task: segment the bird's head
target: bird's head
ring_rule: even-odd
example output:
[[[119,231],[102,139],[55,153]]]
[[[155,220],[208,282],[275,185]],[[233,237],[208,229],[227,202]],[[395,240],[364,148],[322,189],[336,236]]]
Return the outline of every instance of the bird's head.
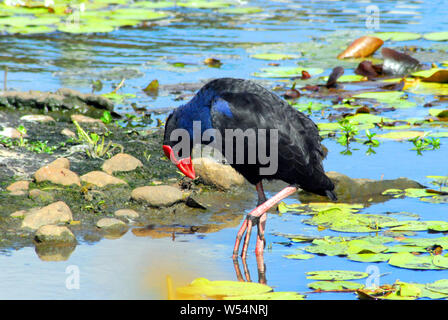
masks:
[[[177,129],[179,129],[178,119],[175,111],[168,116],[166,122],[164,135],[163,150],[165,154],[177,167],[184,175],[192,179],[195,179],[195,171],[192,162],[191,155],[185,156],[176,151],[176,146],[179,142],[179,140],[172,141],[172,132]],[[187,141],[190,153],[192,149],[191,139]]]

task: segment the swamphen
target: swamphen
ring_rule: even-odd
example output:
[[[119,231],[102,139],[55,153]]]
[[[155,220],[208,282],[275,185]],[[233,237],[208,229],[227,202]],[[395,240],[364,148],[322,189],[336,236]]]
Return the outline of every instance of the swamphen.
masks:
[[[265,213],[278,202],[297,191],[299,187],[310,192],[326,196],[336,202],[333,182],[326,176],[322,163],[324,155],[317,127],[310,118],[293,108],[281,98],[252,81],[232,78],[221,78],[212,81],[203,86],[190,101],[174,110],[166,120],[163,148],[166,156],[187,176],[194,179],[195,175],[189,152],[196,143],[206,144],[213,142],[232,167],[246,178],[250,183],[255,185],[258,195],[258,206],[248,214],[238,232],[233,254],[234,259],[238,254],[240,241],[247,229],[241,256],[246,257],[252,226],[256,224],[258,229],[256,248],[256,255],[262,254],[265,244],[264,233],[267,216]],[[267,201],[263,190],[262,179],[277,179],[291,184]],[[188,140],[188,150],[175,148],[183,138]],[[211,128],[217,135],[205,140],[202,135]],[[194,139],[195,126],[199,128],[202,139]],[[266,160],[267,155],[271,156],[269,164]],[[187,134],[182,136],[176,129]]]

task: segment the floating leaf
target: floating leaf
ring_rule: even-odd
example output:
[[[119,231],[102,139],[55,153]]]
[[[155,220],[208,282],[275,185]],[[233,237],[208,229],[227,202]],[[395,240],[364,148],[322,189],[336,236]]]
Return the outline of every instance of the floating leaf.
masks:
[[[384,42],[380,39],[375,37],[364,36],[359,38],[349,45],[345,51],[338,55],[337,59],[354,58],[358,58],[367,57],[371,55],[380,47],[381,47]]]
[[[379,253],[363,253],[361,254],[349,254],[347,257],[349,260],[361,262],[383,262],[389,260],[390,256],[391,255]]]
[[[261,69],[261,72],[254,73],[253,75],[257,77],[278,78],[289,78],[299,76],[301,76],[302,71],[306,71],[312,76],[319,74],[324,72],[324,70],[320,68],[314,68],[294,67],[273,67]]]
[[[203,278],[199,278],[192,281],[190,285],[183,287],[176,288],[177,293],[182,295],[195,296],[202,295],[212,297],[239,296],[261,294],[272,291],[272,288],[263,284],[250,282],[230,281],[213,281]]]
[[[448,41],[448,32],[432,32],[434,33],[430,33],[424,34],[424,36],[423,37],[428,40],[437,41]]]
[[[428,70],[419,71],[412,73],[412,76],[422,78],[422,81],[427,82],[448,83],[448,69],[437,68],[433,68]]]
[[[115,17],[120,17],[121,19],[142,20],[157,20],[165,18],[169,16],[168,14],[163,12],[157,11],[148,10],[140,8],[120,8],[122,9],[117,9],[111,12],[112,16]]]
[[[364,287],[362,284],[350,281],[317,281],[308,284],[308,287],[314,290],[319,291],[354,291],[358,289],[360,289]]]
[[[222,298],[225,300],[304,300],[306,296],[300,294],[296,292],[268,292],[268,293],[252,295],[238,296],[229,296]]]
[[[252,58],[264,60],[282,60],[295,59],[299,57],[298,55],[294,55],[275,53],[263,53],[261,54],[256,54],[249,56]]]
[[[290,259],[305,260],[310,259],[316,256],[312,255],[313,254],[289,254],[291,255],[286,255],[283,257]]]
[[[105,33],[110,32],[114,30],[114,27],[109,25],[94,24],[90,25],[74,24],[59,24],[58,26],[58,30],[62,32],[71,33]]]
[[[263,9],[259,7],[235,7],[233,8],[227,8],[218,10],[219,13],[228,14],[238,14],[242,15],[245,14],[249,14],[258,13],[263,11]]]
[[[432,283],[429,283],[425,285],[425,288],[429,290],[437,293],[442,294],[448,295],[448,279],[440,279],[442,280],[438,280]]]
[[[425,135],[425,132],[421,131],[392,131],[394,132],[390,132],[376,135],[377,138],[384,139],[398,140],[398,141],[414,139],[414,138],[421,137]]]
[[[421,36],[421,35],[417,33],[407,32],[378,32],[371,35],[371,36],[379,38],[383,40],[384,41],[390,40],[391,41],[407,41],[416,40],[422,37]]]
[[[306,279],[321,280],[353,280],[365,278],[369,275],[368,274],[364,272],[355,271],[341,270],[328,270],[326,271],[312,271],[305,273],[308,275]]]
[[[407,252],[401,252],[399,253],[392,254],[390,259],[388,263],[394,266],[408,269],[427,270],[435,270],[448,268],[448,265],[443,266],[443,265],[439,266],[433,263],[433,259],[438,256],[425,255],[417,256]],[[446,261],[442,261],[442,263]]]
[[[198,0],[198,1],[178,2],[177,1],[178,6],[192,8],[209,9],[213,9],[224,8],[229,6],[233,3],[217,1],[212,1]]]
[[[158,2],[150,1],[139,1],[131,4],[130,3],[130,7],[139,7],[155,9],[156,8],[164,8],[175,7],[176,5],[176,3],[175,2],[167,1],[156,1]]]
[[[386,251],[383,252],[387,253],[391,253],[410,252],[408,253],[414,252],[418,252],[422,253],[427,252],[426,248],[424,247],[415,246],[409,245],[393,245],[395,246],[388,247]]]

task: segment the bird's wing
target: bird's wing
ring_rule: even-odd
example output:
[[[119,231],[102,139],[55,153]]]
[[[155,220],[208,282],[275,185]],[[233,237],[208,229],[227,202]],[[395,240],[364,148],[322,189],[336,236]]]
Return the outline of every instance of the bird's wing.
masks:
[[[290,170],[303,172],[301,174],[311,175],[316,167],[322,167],[321,162],[324,154],[320,143],[321,139],[319,135],[317,126],[304,114],[294,109],[278,96],[264,89],[254,93],[240,92],[221,92],[219,98],[215,99],[211,106],[211,114],[213,127],[223,132],[226,129],[240,129],[244,130],[251,129],[277,129],[279,140],[278,148],[279,164],[286,171]]]

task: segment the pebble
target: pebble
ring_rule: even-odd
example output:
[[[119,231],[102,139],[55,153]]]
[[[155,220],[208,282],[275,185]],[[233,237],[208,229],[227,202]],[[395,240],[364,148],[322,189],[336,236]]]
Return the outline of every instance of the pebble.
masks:
[[[39,183],[39,182],[48,181],[53,183],[62,185],[67,186],[75,184],[79,186],[81,185],[79,176],[77,174],[66,168],[62,168],[55,166],[48,165],[43,167],[36,171],[34,175],[35,181]]]
[[[245,178],[229,165],[220,164],[213,160],[208,158],[197,158],[193,160],[193,166],[195,170],[196,175],[201,178],[202,182],[207,185],[211,185],[219,188],[225,190],[229,190],[232,186],[243,185],[245,182]]]
[[[80,177],[80,180],[83,182],[92,184],[99,187],[104,187],[108,185],[125,184],[127,185],[127,182],[121,179],[115,177],[104,172],[100,171],[92,171]]]
[[[10,195],[16,195],[18,196],[25,195],[29,188],[29,181],[21,180],[23,181],[18,181],[13,183],[6,188],[6,190],[10,192]]]
[[[25,215],[21,226],[22,228],[37,229],[44,225],[50,224],[67,223],[73,220],[72,212],[68,206],[63,201],[59,201],[34,211]]]
[[[117,217],[122,217],[132,219],[138,218],[139,216],[139,214],[135,211],[131,209],[121,209],[116,211],[115,211],[114,215]]]
[[[49,225],[46,225],[39,227],[35,234],[34,240],[39,244],[63,243],[67,243],[72,244],[76,242],[76,238],[69,228],[65,226]]]
[[[114,218],[102,218],[97,222],[96,226],[101,229],[107,232],[112,233],[117,233],[121,234],[125,233],[128,229],[128,226],[122,221],[118,219]]]
[[[183,201],[183,193],[178,189],[174,187],[170,186],[163,185],[161,186],[149,186],[139,187],[133,190],[131,194],[131,198],[135,200],[145,202],[151,206],[156,207],[161,207],[170,206],[178,202]]]
[[[8,137],[12,139],[18,139],[21,137],[26,137],[28,136],[26,133],[22,135],[17,129],[9,127],[7,127],[0,131],[0,135]]]
[[[51,116],[45,115],[36,114],[32,115],[26,115],[21,117],[20,119],[24,121],[41,122],[45,122],[56,121]]]
[[[128,154],[120,153],[107,160],[103,163],[102,170],[109,174],[113,174],[111,173],[116,172],[130,171],[134,170],[138,167],[142,167],[143,165],[141,161],[134,157]]]

